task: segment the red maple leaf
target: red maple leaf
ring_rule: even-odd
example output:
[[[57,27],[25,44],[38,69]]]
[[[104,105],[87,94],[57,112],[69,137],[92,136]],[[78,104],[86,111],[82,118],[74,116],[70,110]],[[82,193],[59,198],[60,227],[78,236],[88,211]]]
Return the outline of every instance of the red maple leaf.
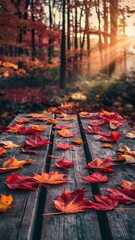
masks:
[[[85,199],[84,196],[84,188],[80,190],[76,190],[72,192],[68,192],[64,189],[63,193],[59,196],[57,200],[54,200],[55,207],[62,212],[67,213],[65,214],[72,213],[82,212],[86,209],[90,207],[90,204],[89,199]]]
[[[51,144],[51,142],[47,139],[42,139],[42,137],[40,133],[36,133],[38,134],[35,134],[33,138],[28,138],[30,137],[27,138],[23,147],[24,149],[31,148],[37,148],[47,144]]]
[[[111,131],[109,135],[105,133],[101,133],[101,138],[99,140],[111,142],[116,141],[120,138],[121,135],[119,133]]]
[[[110,197],[125,204],[130,204],[135,203],[135,191],[133,190],[118,188],[114,189],[110,189],[108,188],[107,190],[109,194]]]
[[[113,210],[114,208],[118,206],[118,200],[112,199],[112,198],[100,195],[95,195],[94,197],[97,202],[94,202],[90,201],[91,204],[90,208],[96,210],[105,210],[103,211],[109,210]]]
[[[102,121],[100,120],[94,120],[96,121],[92,121],[87,124],[92,125],[97,125],[95,126],[99,125],[102,125],[106,123],[103,119]]]
[[[6,183],[9,188],[12,189],[24,189],[31,190],[35,190],[34,186],[38,184],[38,183],[32,181],[33,178],[29,176],[20,176],[17,174],[13,174],[11,175],[6,179]]]
[[[81,177],[81,179],[86,181],[95,183],[98,182],[105,182],[109,181],[108,177],[106,175],[102,175],[97,172],[95,172],[90,175],[83,177]]]
[[[112,113],[111,113],[104,111],[100,113],[100,118],[104,119],[106,122],[111,122],[116,125],[118,126],[122,125],[123,118],[116,112]]]
[[[56,162],[55,163],[56,166],[61,169],[66,169],[75,164],[75,162],[67,161],[65,161],[65,157],[62,158],[62,159]]]
[[[99,126],[87,126],[89,127],[84,129],[84,130],[86,134],[99,134],[101,130],[101,127]]]
[[[73,145],[69,144],[65,144],[67,143],[63,144],[65,143],[59,143],[59,145],[58,143],[56,147],[59,149],[63,149],[64,150],[68,149],[73,148]]]
[[[26,128],[23,124],[17,131],[17,133],[22,134],[32,134],[36,132],[37,132],[37,130],[31,127],[27,129]]]
[[[100,117],[100,113],[88,113],[84,115],[80,113],[81,117],[84,118],[88,119],[89,118],[99,118]]]
[[[93,168],[103,172],[113,172],[115,171],[111,168],[109,167],[114,165],[113,161],[112,163],[112,157],[107,157],[109,158],[105,158],[101,160],[94,160],[88,163],[87,168]]]

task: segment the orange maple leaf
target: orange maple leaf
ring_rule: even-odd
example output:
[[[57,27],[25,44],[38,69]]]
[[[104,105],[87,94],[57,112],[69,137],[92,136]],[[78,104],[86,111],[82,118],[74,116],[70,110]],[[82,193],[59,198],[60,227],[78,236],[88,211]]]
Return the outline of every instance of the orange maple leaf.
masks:
[[[47,118],[46,121],[51,124],[57,124],[58,122],[58,120],[51,118]]]
[[[69,117],[65,117],[61,119],[64,121],[73,121],[75,119],[70,117]]]
[[[52,172],[46,173],[48,172],[42,172],[41,175],[40,175],[36,173],[34,175],[33,179],[37,181],[38,183],[47,184],[59,184],[63,183],[68,182],[68,180],[63,178],[68,175],[64,174],[60,174],[57,172]]]
[[[23,123],[27,123],[31,121],[30,120],[26,118],[20,118],[22,119],[17,119],[16,121],[21,124]]]
[[[32,129],[36,130],[37,131],[44,131],[47,127],[48,126],[35,125],[31,125]]]
[[[42,113],[33,113],[28,115],[32,117],[32,118],[43,117],[45,115]]]
[[[71,142],[77,143],[76,144],[80,145],[84,142],[83,141],[80,137],[80,139],[75,139]]]
[[[122,187],[127,189],[130,190],[135,190],[135,181],[133,182],[128,181],[124,180],[122,180],[122,184],[121,185]]]
[[[0,147],[0,156],[1,156],[6,152],[8,151],[2,147]]]
[[[3,173],[15,170],[21,168],[22,168],[22,166],[27,164],[31,164],[34,160],[30,159],[22,160],[18,161],[15,157],[14,157],[10,158],[11,159],[5,161],[2,165],[2,168],[0,168],[0,173]]]
[[[58,131],[58,134],[63,137],[72,137],[73,135],[73,133],[67,129],[62,129]]]
[[[11,141],[7,141],[9,140],[5,141],[1,141],[0,143],[4,145],[4,148],[8,149],[11,148],[17,148],[21,146],[16,144],[15,144]]]
[[[57,200],[54,200],[55,207],[62,212],[67,214],[69,213],[73,213],[82,212],[86,209],[90,207],[90,204],[89,199],[85,199],[84,196],[84,188],[80,190],[76,190],[72,192],[67,192],[64,188],[64,190],[61,196],[59,196]]]
[[[11,195],[7,196],[2,194],[0,196],[0,212],[7,212],[11,207],[11,205],[13,201],[13,197]]]

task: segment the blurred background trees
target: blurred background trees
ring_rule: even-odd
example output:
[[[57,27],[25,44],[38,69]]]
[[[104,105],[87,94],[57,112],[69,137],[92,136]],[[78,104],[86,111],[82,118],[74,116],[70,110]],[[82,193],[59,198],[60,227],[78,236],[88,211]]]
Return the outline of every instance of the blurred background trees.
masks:
[[[129,27],[135,27],[133,20],[129,24],[129,18],[132,18],[135,12],[135,7],[132,0],[129,1],[121,0],[51,0],[0,0],[0,53],[1,77],[7,77],[11,75],[13,71],[10,70],[4,71],[3,67],[11,65],[11,68],[15,70],[17,74],[27,74],[31,69],[36,67],[43,68],[54,66],[59,68],[59,85],[62,89],[66,87],[66,77],[70,78],[74,73],[82,71],[87,73],[90,77],[97,73],[101,72],[109,77],[119,68],[117,62],[121,68],[121,73],[127,71],[126,61],[127,59],[127,48],[133,44],[133,38]]]

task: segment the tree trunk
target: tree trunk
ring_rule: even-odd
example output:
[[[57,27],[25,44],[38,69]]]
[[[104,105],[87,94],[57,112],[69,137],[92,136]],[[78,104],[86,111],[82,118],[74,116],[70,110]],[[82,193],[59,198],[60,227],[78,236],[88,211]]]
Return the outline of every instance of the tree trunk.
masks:
[[[32,51],[32,59],[34,62],[36,54],[35,43],[35,32],[34,28],[32,28],[31,33],[31,37]],[[31,0],[31,11],[32,21],[34,22],[35,21],[34,16],[34,2],[35,1]]]
[[[116,57],[117,41],[117,27],[118,11],[118,0],[110,0],[110,15],[111,29],[110,46],[110,59],[109,72],[109,76],[112,76],[110,75],[114,72],[116,65]]]
[[[63,3],[62,9],[63,7],[62,18],[62,31],[61,46],[61,57],[60,72],[60,85],[59,83],[60,89],[62,89],[66,88],[66,45],[65,30],[65,12],[66,0],[63,0],[62,4]]]
[[[70,36],[70,10],[68,6],[69,6],[70,2],[70,0],[67,0],[67,49],[70,50],[71,49]]]
[[[48,63],[52,63],[52,58],[53,50],[52,52],[53,49],[52,44],[53,42],[51,36],[48,41],[49,45],[48,50]],[[48,4],[49,2],[49,26],[51,30],[52,24],[52,15],[51,4],[51,0],[49,0]]]

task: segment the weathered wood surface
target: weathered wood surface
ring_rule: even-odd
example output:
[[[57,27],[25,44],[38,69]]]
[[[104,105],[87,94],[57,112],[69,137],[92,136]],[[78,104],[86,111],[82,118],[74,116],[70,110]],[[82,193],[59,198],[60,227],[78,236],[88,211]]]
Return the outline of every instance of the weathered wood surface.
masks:
[[[40,173],[44,169],[45,165],[45,161],[49,150],[49,146],[47,145],[38,149],[37,154],[33,155],[26,154],[22,153],[18,148],[8,150],[4,157],[0,159],[1,164],[6,160],[13,156],[20,160],[24,159],[31,158],[35,160],[32,164],[25,166],[21,169],[13,172],[9,172],[1,175],[0,178],[0,193],[3,194],[8,195],[12,194],[14,200],[13,205],[9,212],[5,213],[0,213],[0,239],[9,240],[14,240],[18,239],[20,240],[29,239],[33,239],[33,235],[35,230],[35,224],[34,220],[36,217],[36,211],[38,206],[38,202],[40,197],[41,187],[37,187],[36,191],[22,190],[11,190],[7,188],[4,182],[6,178],[11,174],[16,172],[20,174],[20,175],[24,175],[33,176],[33,173],[36,172]],[[16,134],[10,133],[2,133],[0,139],[3,140],[8,140],[12,141],[17,144],[23,145],[27,136],[27,135]],[[45,139],[49,139],[51,131],[52,126],[48,124],[48,127],[42,135]],[[32,123],[33,124],[37,124],[33,119],[31,122],[25,125],[28,126]],[[20,115],[15,118],[19,118],[24,117],[24,115]],[[46,125],[45,123],[41,123],[37,122],[41,125]],[[16,123],[15,119],[12,123]],[[50,118],[53,115],[49,115]],[[30,134],[29,137],[33,137]]]
[[[63,125],[65,124],[71,126],[70,132],[71,130],[74,134],[74,136],[70,138],[61,138],[58,134],[56,129],[53,146],[53,155],[59,155],[61,160],[63,153],[67,161],[72,161],[76,163],[67,170],[58,170],[58,168],[54,166],[55,159],[52,159],[52,165],[49,171],[56,171],[67,174],[67,177],[70,181],[67,183],[52,187],[47,188],[47,197],[45,205],[44,212],[48,213],[58,211],[54,207],[53,200],[57,199],[62,193],[65,187],[67,191],[73,191],[76,189],[80,189],[85,186],[84,181],[79,178],[80,176],[84,176],[88,175],[88,170],[85,168],[86,164],[86,160],[84,152],[83,145],[73,144],[71,140],[81,138],[80,131],[78,124],[77,116],[72,116],[76,119],[74,121],[70,121],[65,123],[58,116],[59,125]],[[41,239],[46,239],[50,240],[57,239],[61,240],[65,239],[69,240],[72,239],[76,240],[78,239],[83,240],[92,239],[96,239],[100,240],[101,236],[97,218],[96,212],[92,211],[88,211],[84,213],[55,215],[49,216],[44,216],[43,221]],[[74,145],[73,148],[65,151],[63,150],[58,150],[56,146],[57,146],[58,142],[63,143],[69,143]],[[89,185],[86,189],[85,194],[85,198],[92,196],[91,186]]]
[[[119,204],[117,208],[112,211],[108,211],[103,213],[106,217],[107,224],[109,228],[110,236],[110,238],[106,238],[106,239],[110,239],[119,240],[124,239],[126,240],[135,239],[135,230],[134,226],[135,222],[134,204],[130,205]],[[124,133],[128,132],[132,129],[128,126],[125,122],[123,127],[119,127],[117,131],[122,134],[119,141],[111,143],[111,148],[107,148],[107,149],[103,147],[103,142],[98,140],[99,136],[94,134],[85,134],[85,135],[87,142],[88,147],[91,155],[91,160],[105,158],[111,156],[115,159],[117,158],[117,150],[120,146],[124,146],[125,145],[132,149],[135,149],[135,140],[133,139],[126,138],[125,134]],[[130,182],[135,181],[135,173],[134,175],[135,168],[134,166],[126,164],[116,162],[116,165],[112,168],[116,169],[114,173],[107,174],[110,179],[109,182],[100,184],[99,182],[98,186],[99,190],[100,190],[101,194],[106,195],[107,193],[106,188],[115,188],[119,185],[121,185],[121,181],[123,180],[132,181]],[[83,128],[85,128],[91,120],[82,119],[81,121],[82,121]],[[106,124],[101,127],[103,132],[108,132],[109,130],[108,125]],[[102,229],[103,231],[104,233],[104,229]]]
[[[129,205],[120,204],[117,208],[112,211],[100,211],[88,210],[83,213],[42,216],[43,213],[59,212],[55,209],[53,200],[57,199],[62,194],[64,187],[68,191],[73,191],[76,189],[82,189],[85,185],[85,198],[89,198],[93,199],[93,194],[98,194],[107,195],[106,188],[114,188],[121,184],[121,180],[135,181],[134,172],[135,167],[127,164],[118,163],[114,166],[115,172],[107,174],[110,180],[106,183],[101,183],[93,184],[87,183],[80,179],[80,176],[85,176],[90,174],[90,170],[86,169],[87,162],[96,159],[100,159],[111,156],[115,159],[118,147],[124,145],[125,145],[133,149],[135,148],[135,141],[132,139],[127,139],[124,134],[125,132],[130,130],[129,126],[126,124],[118,129],[121,134],[120,141],[112,143],[111,148],[103,148],[103,142],[98,140],[98,135],[92,134],[85,134],[84,129],[91,120],[89,119],[83,119],[74,115],[68,117],[74,117],[74,121],[68,121],[64,122],[58,114],[56,117],[59,122],[57,125],[70,125],[74,136],[69,138],[63,138],[59,136],[56,129],[52,129],[53,125],[48,125],[48,129],[44,131],[43,135],[46,139],[51,138],[52,144],[39,148],[36,155],[23,154],[17,149],[12,149],[7,152],[6,157],[1,159],[1,163],[6,160],[15,155],[17,159],[31,158],[35,159],[35,162],[17,171],[21,175],[28,175],[32,176],[34,172],[39,173],[43,170],[48,172],[55,171],[66,174],[70,182],[59,185],[51,185],[46,188],[42,186],[38,187],[36,191],[20,190],[11,190],[6,187],[4,183],[5,179],[11,174],[7,173],[1,175],[0,193],[8,195],[12,194],[14,199],[13,206],[9,212],[0,214],[0,239],[9,240],[55,240],[85,240],[89,239],[94,240],[135,240],[135,217],[134,208],[135,204]],[[21,145],[24,143],[26,136],[6,133],[3,133],[0,139],[5,140],[10,140],[17,144]],[[75,162],[76,163],[67,170],[62,170],[57,168],[54,163],[62,158],[64,153],[66,160]],[[57,143],[68,143],[73,144],[73,148],[66,151],[57,149]],[[72,143],[72,139],[83,138],[83,145],[78,145]],[[107,132],[110,130],[107,124],[102,126],[102,131]],[[37,122],[33,120],[32,123],[35,124],[47,125],[46,122],[44,123]],[[57,159],[50,158],[48,154],[59,156]],[[45,117],[51,118],[53,116],[50,115]],[[20,117],[24,117],[24,115],[20,115]],[[29,122],[26,126],[30,124]]]

